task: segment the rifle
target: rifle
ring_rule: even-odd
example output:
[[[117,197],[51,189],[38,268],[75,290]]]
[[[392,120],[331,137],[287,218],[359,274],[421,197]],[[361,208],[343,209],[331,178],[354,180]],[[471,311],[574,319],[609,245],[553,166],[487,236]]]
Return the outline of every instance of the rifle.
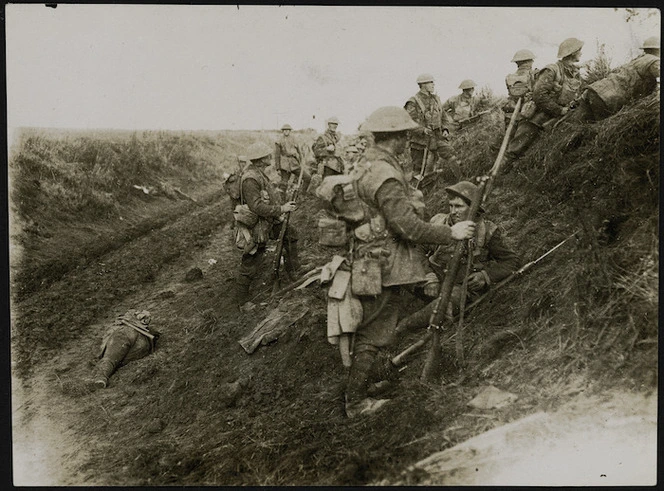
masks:
[[[457,241],[454,254],[449,264],[437,303],[434,307],[429,323],[429,328],[433,330],[431,347],[422,374],[422,381],[429,381],[432,377],[434,367],[441,356],[440,337],[440,332],[450,299],[453,285],[459,269],[464,246],[463,241]],[[486,199],[490,191],[490,185],[499,171],[502,164],[509,139],[522,103],[522,98],[519,98],[504,137],[497,157],[488,175],[480,178],[476,196],[472,201],[466,220],[474,221],[480,206]]]
[[[279,290],[280,286],[280,281],[279,272],[281,264],[281,259],[283,251],[283,244],[286,232],[289,224],[290,212],[287,212],[281,227],[274,259],[273,264],[273,294]],[[286,196],[286,202],[297,200],[297,196],[299,192],[302,181],[304,170],[304,164],[300,162],[300,172],[296,186],[291,191],[290,196]]]
[[[469,312],[491,295],[492,295],[507,284],[526,273],[534,266],[563,245],[572,238],[578,235],[580,231],[576,231],[568,237],[546,252],[534,260],[529,262],[516,271],[512,272],[509,276],[499,282],[492,288],[461,310],[454,320],[461,318],[461,312]],[[392,364],[396,367],[400,367],[403,363],[406,357],[424,345],[428,340],[431,335],[429,331],[426,335],[391,359]]]
[[[474,120],[480,117],[485,114],[487,114],[500,107],[498,106],[494,106],[488,109],[487,109],[467,118],[458,121],[456,122],[460,125],[464,125],[463,124]]]

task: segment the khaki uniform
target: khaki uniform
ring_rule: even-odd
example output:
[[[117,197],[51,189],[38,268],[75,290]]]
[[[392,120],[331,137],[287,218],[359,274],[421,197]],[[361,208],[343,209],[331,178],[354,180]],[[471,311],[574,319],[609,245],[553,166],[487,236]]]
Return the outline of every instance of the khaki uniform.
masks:
[[[147,327],[150,321],[149,312],[140,313],[132,309],[116,319],[103,338],[99,355],[100,359],[95,368],[96,372],[95,381],[101,387],[105,387],[108,382],[108,378],[121,366],[146,356],[154,351],[156,339],[159,337],[159,333]],[[136,316],[140,314],[148,314],[142,315],[140,319]],[[134,328],[127,324],[135,325]]]
[[[263,171],[251,163],[244,169],[241,179],[241,198],[242,204],[246,204],[259,218],[257,224],[252,231],[252,236],[257,246],[254,253],[243,253],[240,266],[236,280],[236,300],[238,304],[244,303],[247,299],[252,280],[258,276],[263,269],[264,255],[268,239],[278,239],[282,222],[281,199],[278,191]],[[289,224],[284,239],[284,259],[286,270],[291,272],[299,269],[297,245],[298,239],[296,229]]]
[[[353,229],[355,247],[353,262],[376,258],[380,263],[382,292],[375,296],[360,296],[365,319],[379,312],[371,322],[359,326],[355,334],[354,351],[346,392],[347,402],[359,401],[367,396],[367,378],[379,349],[390,345],[395,340],[398,311],[396,295],[401,287],[420,283],[426,279],[427,266],[424,252],[416,244],[429,243],[438,244],[451,242],[451,228],[446,225],[434,225],[422,220],[423,204],[420,194],[410,186],[396,158],[386,151],[377,146],[368,149],[356,167],[363,172],[357,182],[357,195],[368,210],[366,220]]]
[[[444,130],[451,132],[453,125],[448,116],[443,109],[442,103],[437,95],[421,90],[408,100],[404,107],[411,117],[420,127],[411,131],[409,144],[412,164],[403,170],[406,176],[420,173],[425,150],[428,145],[430,158],[427,159],[427,171],[439,170],[446,163],[456,165],[456,158],[449,142],[449,136],[442,135]],[[431,135],[425,135],[425,128],[432,131]],[[432,170],[429,165],[431,161],[435,165]]]
[[[295,137],[291,134],[287,136],[283,135],[275,143],[275,166],[280,175],[283,190],[285,191],[289,180],[293,176],[296,181],[299,177],[301,165],[305,165],[303,172],[303,189],[306,189],[311,178],[301,153],[300,147]]]
[[[453,122],[453,129],[456,130],[460,129],[459,121],[466,119],[475,115],[476,113],[476,98],[467,94],[463,92],[448,99],[443,105],[443,110],[450,115]]]
[[[530,146],[538,136],[544,124],[562,116],[564,107],[569,107],[571,102],[579,98],[582,91],[582,83],[579,73],[579,69],[573,64],[561,60],[553,64],[548,65],[539,72],[533,90],[533,100],[537,106],[537,110],[531,118],[522,120],[507,148],[506,155],[506,161],[512,161],[520,157]]]
[[[582,97],[579,105],[569,119],[571,121],[585,121],[602,119],[618,112],[622,107],[651,93],[657,88],[657,79],[660,75],[660,58],[654,55],[646,53],[620,67],[603,79],[597,81],[588,86]]]
[[[312,147],[313,152],[316,158],[318,165],[318,173],[323,177],[330,175],[343,174],[343,161],[339,153],[340,151],[338,143],[339,141],[339,133],[328,130],[317,138]],[[334,150],[331,151],[326,148],[330,145],[334,145]]]
[[[508,93],[508,99],[503,108],[506,126],[508,126],[519,98],[522,98],[522,105],[532,100],[532,93],[534,85],[536,70],[531,67],[525,66],[521,66],[513,73],[506,76],[505,81]],[[515,121],[517,125],[521,118],[520,114]]]

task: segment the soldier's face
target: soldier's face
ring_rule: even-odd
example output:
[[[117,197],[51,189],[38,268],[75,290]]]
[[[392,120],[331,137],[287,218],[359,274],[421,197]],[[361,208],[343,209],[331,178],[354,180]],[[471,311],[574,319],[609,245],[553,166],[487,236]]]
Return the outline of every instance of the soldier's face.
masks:
[[[283,130],[283,135],[285,136],[289,136],[289,135],[291,131],[292,130],[285,129],[287,130]]]
[[[570,55],[573,62],[578,62],[580,61],[582,52],[580,48],[579,50],[578,50],[574,53],[571,55]]]
[[[333,132],[337,132],[336,131],[338,124],[336,123],[328,123],[328,129]]]
[[[466,89],[463,89],[463,92],[466,93],[467,96],[472,96],[474,93],[474,88],[470,88]]]
[[[470,208],[463,199],[458,197],[454,197],[449,200],[450,216],[453,224],[463,221],[467,219]]]
[[[421,86],[425,91],[429,93],[433,93],[434,91],[434,82],[428,82],[421,84]]]

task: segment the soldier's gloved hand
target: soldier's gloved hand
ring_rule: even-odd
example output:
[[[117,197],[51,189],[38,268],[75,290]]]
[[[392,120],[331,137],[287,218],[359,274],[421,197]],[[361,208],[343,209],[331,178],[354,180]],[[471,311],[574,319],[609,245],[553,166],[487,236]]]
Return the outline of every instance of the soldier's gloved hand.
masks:
[[[290,201],[280,206],[282,207],[281,208],[281,212],[284,213],[292,212],[296,210],[297,209],[297,205],[295,201]]]
[[[425,127],[424,130],[425,135],[429,136],[433,133],[431,129]]]
[[[474,237],[476,225],[473,221],[466,221],[458,222],[451,227],[452,238],[456,240],[464,240],[469,239]]]
[[[566,106],[561,109],[562,114],[561,115],[563,116],[567,114],[570,108]]]
[[[335,146],[331,144],[327,146],[326,149],[327,150],[331,152],[335,150]]]
[[[474,292],[479,290],[483,288],[487,284],[485,276],[483,272],[473,272],[468,277],[468,281],[467,285],[469,290]]]

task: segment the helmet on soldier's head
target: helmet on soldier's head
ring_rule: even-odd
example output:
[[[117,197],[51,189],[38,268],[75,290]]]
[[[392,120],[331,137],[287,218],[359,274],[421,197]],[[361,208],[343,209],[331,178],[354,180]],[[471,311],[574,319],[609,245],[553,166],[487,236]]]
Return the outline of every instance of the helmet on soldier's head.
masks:
[[[526,49],[521,49],[516,52],[513,57],[511,61],[512,62],[517,62],[521,61],[534,60],[535,56],[530,50]]]
[[[262,142],[256,142],[248,147],[247,152],[247,158],[252,161],[258,160],[269,155],[271,155],[272,151],[271,147]]]
[[[434,78],[433,75],[429,74],[422,74],[417,77],[417,83],[420,84],[432,82],[434,82]]]
[[[368,131],[373,133],[388,132],[400,132],[420,127],[410,116],[407,111],[403,108],[395,106],[387,106],[378,109],[373,112],[362,125],[362,131]]]
[[[281,128],[282,132],[284,130],[292,130],[292,127],[288,124],[284,124]]]
[[[644,49],[660,49],[660,38],[657,36],[652,36],[645,40],[641,48]]]
[[[334,116],[329,118],[326,121],[327,124],[339,124],[339,121],[337,117]]]
[[[572,54],[581,49],[584,44],[584,42],[576,38],[567,38],[560,44],[557,56],[560,59],[564,58]]]
[[[467,80],[464,80],[460,83],[459,88],[463,90],[472,88],[476,87],[476,85],[474,81],[470,79],[465,79]]]
[[[470,206],[477,193],[478,186],[468,181],[460,181],[454,185],[445,188],[445,191],[452,197],[457,197],[461,198]],[[484,211],[480,205],[480,211]]]

